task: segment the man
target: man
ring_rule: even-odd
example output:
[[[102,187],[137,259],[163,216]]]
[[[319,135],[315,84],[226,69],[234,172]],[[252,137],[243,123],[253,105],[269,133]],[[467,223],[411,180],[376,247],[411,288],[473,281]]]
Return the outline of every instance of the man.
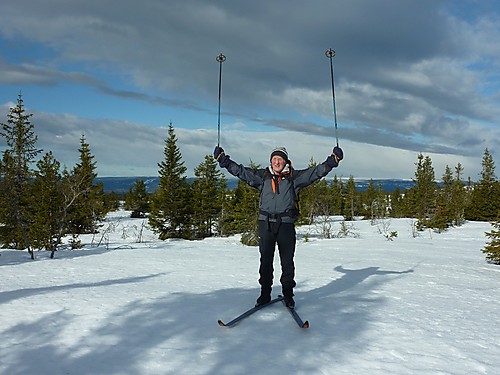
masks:
[[[214,156],[221,168],[226,168],[228,172],[260,191],[258,227],[259,239],[260,262],[259,273],[260,277],[261,293],[256,302],[256,306],[270,302],[273,279],[273,262],[276,243],[279,251],[282,272],[280,280],[285,304],[291,308],[295,307],[293,290],[296,285],[294,259],[296,236],[294,223],[298,215],[297,196],[300,190],[327,175],[343,158],[343,151],[337,145],[333,150],[332,154],[322,163],[316,166],[301,170],[294,170],[285,147],[278,147],[271,151],[269,168],[254,169],[238,164],[231,160],[221,147],[216,146],[214,150]]]

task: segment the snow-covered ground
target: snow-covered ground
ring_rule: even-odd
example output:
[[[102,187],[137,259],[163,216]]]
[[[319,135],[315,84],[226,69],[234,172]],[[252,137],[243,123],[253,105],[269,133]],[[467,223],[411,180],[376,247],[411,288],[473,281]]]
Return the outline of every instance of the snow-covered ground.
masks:
[[[148,374],[227,375],[260,374],[366,374],[373,375],[402,374],[440,375],[500,374],[500,266],[486,264],[482,249],[486,241],[484,232],[492,229],[488,223],[470,222],[441,234],[423,232],[414,239],[411,219],[400,219],[374,225],[367,221],[355,221],[351,229],[359,238],[318,239],[312,228],[298,227],[296,309],[312,326],[300,330],[281,303],[268,307],[232,328],[217,326],[217,319],[228,321],[252,305],[258,296],[258,249],[241,245],[238,237],[206,239],[202,241],[171,240],[163,242],[142,226],[142,219],[129,219],[124,211],[111,214],[99,237],[83,236],[84,250],[60,251],[50,260],[47,252],[38,252],[33,262],[24,251],[0,250],[0,289],[0,373],[5,375]],[[397,231],[398,236],[389,242],[380,231]],[[272,293],[276,295],[282,291],[277,286]],[[334,222],[334,233],[341,226]]]

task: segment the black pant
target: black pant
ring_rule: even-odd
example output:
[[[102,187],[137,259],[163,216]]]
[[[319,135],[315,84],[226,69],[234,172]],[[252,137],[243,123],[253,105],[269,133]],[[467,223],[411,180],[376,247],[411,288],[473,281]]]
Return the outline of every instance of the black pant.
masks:
[[[273,263],[276,243],[278,244],[281,266],[281,276],[280,281],[282,286],[282,290],[285,295],[293,295],[292,292],[296,284],[294,280],[295,275],[294,258],[296,239],[295,227],[293,223],[279,223],[260,221],[258,222],[259,236],[260,266],[259,271],[260,277],[259,282],[264,293],[271,292],[273,281]]]

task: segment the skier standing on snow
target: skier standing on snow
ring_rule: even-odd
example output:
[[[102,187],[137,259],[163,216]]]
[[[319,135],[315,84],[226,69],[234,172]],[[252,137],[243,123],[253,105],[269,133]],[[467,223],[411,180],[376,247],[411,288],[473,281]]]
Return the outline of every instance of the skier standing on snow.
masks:
[[[233,175],[260,191],[258,226],[260,259],[259,280],[261,287],[261,293],[256,303],[257,306],[270,302],[273,279],[273,262],[276,243],[278,246],[282,271],[280,280],[285,304],[292,309],[295,305],[293,289],[296,285],[294,259],[296,236],[294,223],[298,215],[297,196],[300,190],[327,175],[343,158],[343,151],[339,146],[334,147],[332,154],[322,163],[316,166],[301,170],[294,170],[285,147],[278,147],[271,151],[269,168],[253,169],[233,162],[220,146],[216,146],[214,150],[214,158],[218,161],[221,168],[225,168]]]

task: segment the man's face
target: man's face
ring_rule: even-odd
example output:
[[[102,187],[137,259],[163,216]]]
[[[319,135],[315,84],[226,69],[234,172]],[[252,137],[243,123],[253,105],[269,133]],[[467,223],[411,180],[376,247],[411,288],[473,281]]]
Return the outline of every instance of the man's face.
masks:
[[[274,172],[276,173],[280,173],[284,168],[286,164],[286,161],[280,156],[276,155],[272,157],[271,162],[272,167]]]

